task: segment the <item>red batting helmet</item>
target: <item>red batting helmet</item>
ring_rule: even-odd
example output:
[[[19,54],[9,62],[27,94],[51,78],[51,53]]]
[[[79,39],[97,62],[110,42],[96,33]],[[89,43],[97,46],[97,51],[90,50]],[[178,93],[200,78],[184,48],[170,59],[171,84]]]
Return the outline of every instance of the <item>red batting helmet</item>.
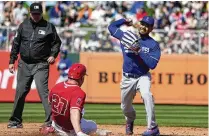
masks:
[[[68,77],[72,79],[79,79],[84,76],[87,75],[86,72],[86,67],[82,64],[77,63],[73,64],[70,68],[68,72]]]

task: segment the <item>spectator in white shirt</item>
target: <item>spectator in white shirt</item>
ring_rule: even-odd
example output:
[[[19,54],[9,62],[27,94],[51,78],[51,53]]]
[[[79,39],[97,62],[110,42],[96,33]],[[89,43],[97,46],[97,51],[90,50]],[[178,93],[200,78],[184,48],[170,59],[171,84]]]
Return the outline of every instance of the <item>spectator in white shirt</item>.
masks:
[[[23,15],[28,14],[28,10],[24,7],[23,8],[23,3],[22,2],[18,2],[17,5],[17,6],[13,11],[14,24],[19,25],[22,21],[23,23],[24,17],[25,16]]]

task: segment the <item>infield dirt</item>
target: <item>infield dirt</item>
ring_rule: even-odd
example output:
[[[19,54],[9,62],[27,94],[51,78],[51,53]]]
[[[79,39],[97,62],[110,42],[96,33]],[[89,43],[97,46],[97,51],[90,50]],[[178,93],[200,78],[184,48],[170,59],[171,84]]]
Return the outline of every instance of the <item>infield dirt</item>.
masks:
[[[43,136],[39,134],[39,126],[42,124],[38,123],[25,123],[23,124],[24,128],[20,129],[7,129],[7,124],[5,123],[0,123],[0,136]],[[182,127],[160,127],[161,136],[208,136],[208,129],[206,128],[200,128]],[[124,132],[125,130],[123,125],[98,125],[98,128],[102,130],[108,130],[112,132],[110,136],[124,136]],[[134,129],[134,136],[136,135],[137,136],[141,134],[147,128],[144,126],[135,126]]]

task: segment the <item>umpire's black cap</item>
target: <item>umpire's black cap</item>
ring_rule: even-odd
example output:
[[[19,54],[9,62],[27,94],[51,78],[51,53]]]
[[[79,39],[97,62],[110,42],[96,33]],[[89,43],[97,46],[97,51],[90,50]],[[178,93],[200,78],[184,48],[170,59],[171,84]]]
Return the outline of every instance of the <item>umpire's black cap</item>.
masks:
[[[43,9],[41,4],[39,3],[32,3],[30,6],[30,13],[38,13],[42,14],[43,13]]]

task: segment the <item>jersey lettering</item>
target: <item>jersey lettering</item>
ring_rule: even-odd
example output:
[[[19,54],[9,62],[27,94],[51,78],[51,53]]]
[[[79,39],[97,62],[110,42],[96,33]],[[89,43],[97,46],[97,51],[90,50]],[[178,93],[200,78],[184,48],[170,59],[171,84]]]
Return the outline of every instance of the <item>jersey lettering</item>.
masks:
[[[149,48],[145,47],[142,47],[142,51],[145,53],[149,53]]]
[[[59,96],[60,95],[54,94],[52,96],[52,101],[51,105],[52,107],[52,111],[55,113],[57,113],[56,117],[57,115],[61,115],[65,116],[65,113],[67,109],[68,105],[68,101],[64,98]]]

